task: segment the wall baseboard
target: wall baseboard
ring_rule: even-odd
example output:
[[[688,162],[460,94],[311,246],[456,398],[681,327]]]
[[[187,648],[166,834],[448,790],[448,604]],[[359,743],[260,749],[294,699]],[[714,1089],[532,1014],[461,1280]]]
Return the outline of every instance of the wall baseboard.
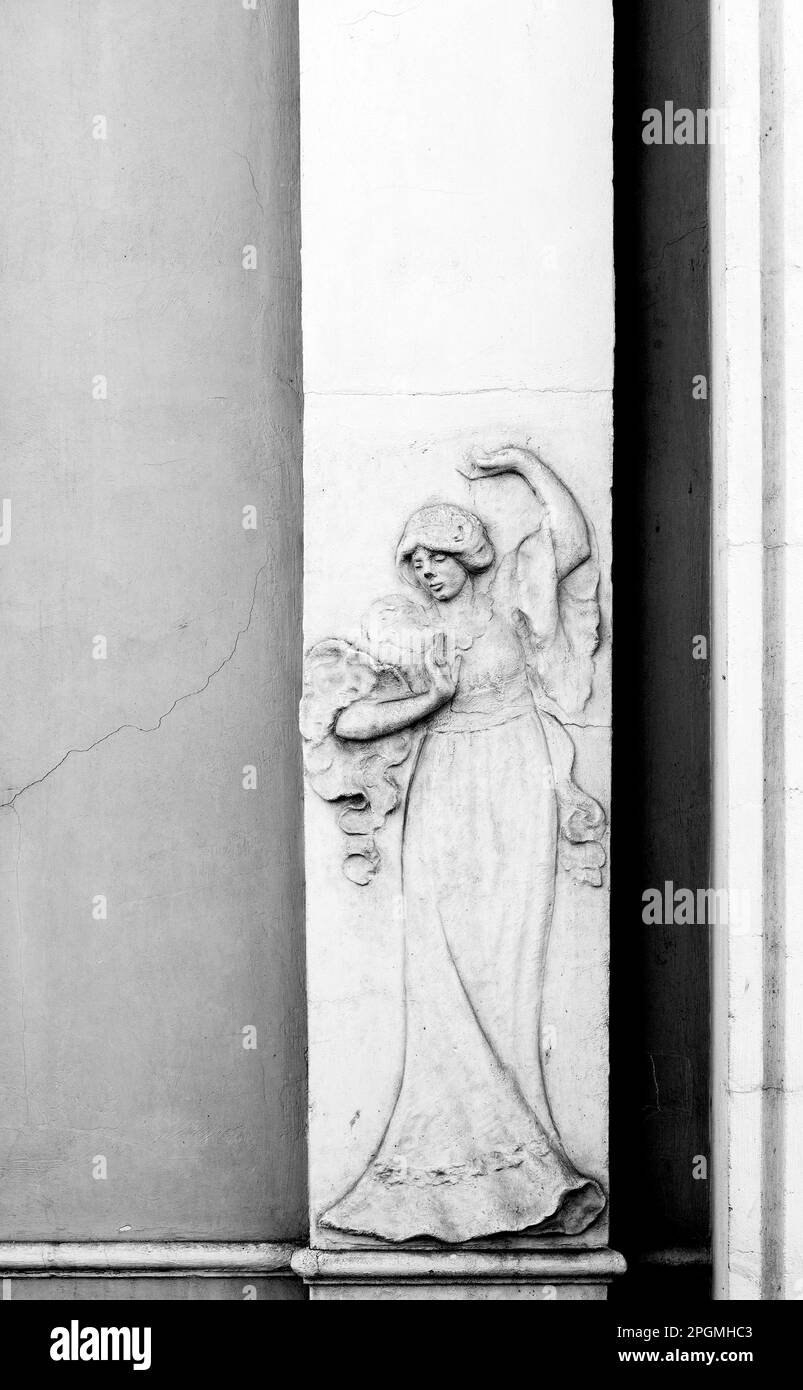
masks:
[[[107,1277],[140,1275],[167,1277],[188,1275],[212,1277],[247,1275],[262,1278],[274,1275],[291,1276],[290,1260],[297,1247],[294,1243],[177,1241],[68,1242],[0,1242],[0,1275],[22,1277]]]
[[[450,1250],[372,1249],[344,1250],[305,1248],[294,1253],[292,1270],[303,1278],[312,1300],[374,1300],[399,1301],[413,1299],[488,1300],[605,1300],[612,1279],[626,1271],[624,1257],[609,1248],[534,1251],[516,1250],[470,1250],[465,1247]]]

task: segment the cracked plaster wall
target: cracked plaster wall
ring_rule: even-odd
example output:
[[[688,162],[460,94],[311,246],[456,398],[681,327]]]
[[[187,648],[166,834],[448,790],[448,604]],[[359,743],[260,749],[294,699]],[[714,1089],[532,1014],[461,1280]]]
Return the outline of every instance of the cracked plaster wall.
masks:
[[[11,540],[1,551],[4,691],[0,770],[0,1231],[4,1239],[168,1238],[276,1239],[301,1234],[304,1220],[303,970],[299,777],[295,729],[299,643],[301,527],[295,6],[288,0],[263,0],[256,12],[211,0],[7,1],[0,15],[4,187],[13,189],[2,252],[2,496],[11,499]],[[257,529],[242,528],[245,506],[257,507]],[[243,768],[257,767],[257,788],[243,789]],[[245,1050],[242,1029],[257,1028],[257,1048]],[[246,245],[257,247],[256,269],[242,266]],[[107,920],[92,917],[98,896],[107,898]],[[103,375],[108,395],[95,399],[92,380]],[[93,658],[98,635],[107,639],[106,659]],[[106,117],[106,139],[92,138],[100,114]],[[92,1177],[102,1154],[108,1176]]]

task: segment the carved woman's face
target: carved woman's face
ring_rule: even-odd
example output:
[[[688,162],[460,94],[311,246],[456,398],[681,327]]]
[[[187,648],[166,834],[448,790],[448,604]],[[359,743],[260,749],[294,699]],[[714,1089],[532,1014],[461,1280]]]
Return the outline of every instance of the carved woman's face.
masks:
[[[423,589],[439,602],[447,602],[455,598],[462,590],[467,580],[467,572],[454,556],[444,552],[432,551],[420,546],[411,555],[412,568],[418,583]]]

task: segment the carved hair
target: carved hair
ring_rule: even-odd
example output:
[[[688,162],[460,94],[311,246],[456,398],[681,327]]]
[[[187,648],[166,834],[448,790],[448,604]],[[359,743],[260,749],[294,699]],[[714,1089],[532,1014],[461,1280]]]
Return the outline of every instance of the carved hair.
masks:
[[[404,763],[411,748],[412,736],[408,730],[367,742],[340,739],[335,731],[338,715],[357,699],[398,697],[409,693],[409,687],[400,671],[378,662],[349,642],[332,639],[317,643],[306,654],[300,716],[305,768],[313,788],[323,800],[339,803],[338,823],[346,838],[345,876],[362,887],[371,881],[381,863],[376,837],[388,814],[398,806],[401,790],[394,770]]]
[[[443,502],[424,507],[413,513],[407,522],[396,551],[396,564],[405,580],[412,584],[416,582],[410,557],[419,546],[454,556],[470,574],[487,570],[494,562],[494,548],[483,523],[478,516],[456,505]]]

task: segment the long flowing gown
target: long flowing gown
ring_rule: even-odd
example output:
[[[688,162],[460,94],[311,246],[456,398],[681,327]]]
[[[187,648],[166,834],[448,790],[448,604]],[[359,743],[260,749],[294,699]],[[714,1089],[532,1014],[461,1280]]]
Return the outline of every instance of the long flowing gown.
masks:
[[[523,649],[509,616],[498,604],[487,626],[463,655],[455,697],[429,723],[409,785],[403,833],[402,867],[405,916],[405,1061],[395,1106],[379,1146],[359,1180],[321,1218],[322,1226],[399,1241],[426,1236],[453,1243],[497,1232],[576,1233],[586,1228],[606,1205],[598,1182],[579,1173],[567,1156],[552,1117],[544,1085],[539,1046],[539,1015],[555,887],[558,816],[549,749],[529,685]]]

